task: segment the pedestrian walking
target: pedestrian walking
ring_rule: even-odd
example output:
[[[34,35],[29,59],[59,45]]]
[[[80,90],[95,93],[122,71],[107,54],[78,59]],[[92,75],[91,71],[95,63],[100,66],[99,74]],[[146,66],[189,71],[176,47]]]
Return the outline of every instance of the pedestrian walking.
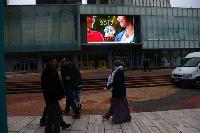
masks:
[[[61,72],[63,84],[65,89],[67,98],[66,99],[66,107],[64,112],[67,113],[70,111],[70,107],[72,107],[73,110],[75,114],[74,114],[73,118],[80,118],[81,104],[80,100],[81,84],[81,75],[79,70],[75,65],[75,64],[70,61],[64,60],[61,67]]]
[[[146,61],[146,69],[148,69],[149,73],[151,71],[150,68],[149,64],[149,60],[147,58]]]
[[[143,71],[146,72],[146,66],[147,68],[146,63],[146,59],[144,59],[143,62]]]
[[[44,118],[46,114],[46,116],[45,133],[60,133],[60,126],[63,119],[62,118],[62,113],[61,108],[58,101],[62,99],[64,96],[64,90],[61,84],[57,70],[57,60],[53,58],[47,60],[46,67],[41,76],[41,86],[43,91],[44,101],[45,99],[46,106],[44,110]],[[71,124],[66,124],[68,128]]]
[[[104,116],[103,114],[103,118],[107,119],[108,120],[112,115],[112,122],[115,124],[119,124],[123,122],[127,122],[131,121],[131,119],[129,107],[128,102],[126,96],[126,91],[124,75],[124,68],[122,63],[120,60],[116,60],[114,63],[114,68],[111,75],[110,75],[108,79],[108,83],[105,89],[111,90],[112,94],[112,96],[110,100],[111,105],[108,111]]]
[[[42,116],[40,120],[40,126],[45,126],[47,122],[47,112],[48,114],[47,110],[46,101],[45,102],[45,106]],[[62,120],[60,126],[63,128],[61,129],[65,129],[71,126],[71,124],[67,124],[64,120],[62,116]]]

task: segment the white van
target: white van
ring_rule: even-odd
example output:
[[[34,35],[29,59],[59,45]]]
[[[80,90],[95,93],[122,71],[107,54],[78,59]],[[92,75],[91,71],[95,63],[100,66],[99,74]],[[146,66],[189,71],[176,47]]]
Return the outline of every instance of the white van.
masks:
[[[173,82],[178,85],[183,84],[187,85],[191,85],[195,87],[196,88],[200,88],[200,52],[192,52],[194,53],[189,53],[182,61],[180,65],[173,70],[171,74],[171,78],[172,82]]]

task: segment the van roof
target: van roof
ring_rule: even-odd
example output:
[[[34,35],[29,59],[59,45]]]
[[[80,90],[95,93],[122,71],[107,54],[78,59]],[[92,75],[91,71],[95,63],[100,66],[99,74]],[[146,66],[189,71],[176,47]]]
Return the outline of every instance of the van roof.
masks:
[[[200,52],[192,52],[194,53],[190,53],[184,58],[191,58],[196,57],[200,57]]]

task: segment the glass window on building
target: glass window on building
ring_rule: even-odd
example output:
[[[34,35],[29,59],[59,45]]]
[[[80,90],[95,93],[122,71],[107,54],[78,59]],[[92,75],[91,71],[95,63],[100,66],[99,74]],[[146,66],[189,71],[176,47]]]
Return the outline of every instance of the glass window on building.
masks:
[[[25,61],[19,61],[17,62],[12,64],[12,71],[17,72],[21,71],[32,72],[37,72],[38,68],[38,64],[37,60],[29,60]]]
[[[190,17],[189,20],[189,40],[193,40],[194,34],[194,29],[193,25],[194,23],[193,18]]]
[[[184,21],[183,17],[179,17],[178,20],[179,26],[178,24],[179,28],[179,34],[180,40],[185,40],[184,27]]]
[[[60,44],[60,47],[56,47],[57,48],[60,49],[74,47],[74,45],[76,45],[77,49],[79,49],[78,44],[75,44],[76,34],[78,33],[74,32],[77,30],[75,26],[73,8],[72,6],[30,6],[20,6],[12,7],[8,6],[10,7],[5,7],[6,18],[5,29],[5,42],[6,46],[10,46],[15,47],[15,48],[21,51],[23,46],[23,50],[42,45],[43,47],[36,47],[41,49],[38,49],[43,51],[51,49],[55,50],[55,47],[54,47],[51,47],[56,44]],[[47,45],[49,45],[48,49],[43,49]],[[10,16],[14,16],[15,17],[10,17]],[[14,46],[19,46],[17,47]]]
[[[173,10],[173,16],[177,16],[178,14],[178,9],[176,8],[171,9]]]
[[[171,65],[172,67],[176,67],[176,66],[180,65],[181,61],[181,51],[179,50],[172,50],[171,53]]]
[[[87,55],[89,56],[89,69],[96,69],[100,68],[100,69],[104,68],[108,68],[108,63],[107,58],[108,60],[106,53],[105,55],[101,54],[91,54]]]
[[[100,0],[100,4],[108,4],[108,0]]]
[[[72,21],[74,20],[74,16],[72,15],[68,15],[68,12],[63,11],[60,17],[59,30],[60,38],[60,42],[61,44],[65,44],[67,42],[74,42],[75,38],[75,26],[73,22]]]
[[[87,0],[87,4],[96,4],[96,0]]]
[[[113,51],[112,54],[112,59],[113,63],[115,60],[119,60],[123,61],[126,68],[128,68],[129,67],[131,62],[130,63],[130,58],[129,51],[123,50],[119,51]]]
[[[168,15],[169,17],[173,16],[173,12],[172,8],[168,8]]]
[[[34,25],[34,27],[35,33],[38,33],[36,34],[35,35],[35,41],[34,39],[35,43],[40,44],[48,44],[48,36],[47,27],[46,20],[46,16],[45,14],[41,14],[37,16],[37,20]]]
[[[157,31],[158,27],[157,18],[156,16],[152,16],[152,29],[153,33],[152,31],[153,37],[154,40],[158,40],[158,29]]]
[[[91,53],[82,53],[81,55],[80,53],[78,60],[80,64],[79,63],[79,68],[84,69],[99,69],[108,68],[108,59],[107,54],[103,54]]]
[[[200,42],[200,16],[198,19],[198,27],[199,35],[198,33],[199,37],[199,44]],[[199,11],[199,13],[200,13],[200,12]]]
[[[163,33],[163,39],[167,38],[166,37],[167,32],[166,34],[167,31],[168,33],[168,18],[166,16],[163,16],[162,20],[163,18],[163,22],[162,25],[163,23],[162,27],[164,32]]]
[[[163,8],[162,11],[163,12],[163,16],[167,16],[167,8]]]
[[[189,21],[187,17],[184,17],[184,35],[185,33],[184,37],[185,35],[185,40],[189,40],[189,35],[188,31],[189,27]]]
[[[180,18],[176,17],[174,19],[174,36],[175,40],[180,40],[179,33],[179,19]]]
[[[164,39],[167,40],[171,40],[169,39],[174,40],[174,29],[173,31],[174,27],[174,21],[173,17],[169,16],[171,17],[167,17],[168,21],[167,25],[165,26],[166,30],[164,32]]]
[[[88,69],[88,55],[86,54],[80,54],[80,58],[81,66],[80,64],[81,67],[79,68],[84,69]]]
[[[11,23],[6,23],[5,29],[8,29],[6,30],[5,31],[5,43],[10,45],[11,44],[19,44],[23,41],[21,40],[22,38],[22,32],[20,32],[22,28],[21,29],[21,25],[20,25],[16,23],[17,24]]]
[[[153,40],[153,36],[154,38],[153,33],[153,21],[151,16],[147,16],[149,17],[145,17],[147,18],[147,23],[149,24],[147,24],[148,38],[149,40]]]
[[[148,38],[147,24],[147,20],[145,16],[143,17],[141,17],[141,28],[142,36],[142,40],[147,40]]]
[[[158,23],[157,21],[158,25],[157,28],[158,26],[158,39],[164,40],[162,39],[164,39],[163,34],[164,34],[163,29],[163,20],[161,16],[158,16],[157,19]]]
[[[198,18],[196,16],[194,19],[193,17],[194,23],[194,38],[195,40],[199,40],[199,31],[200,33],[199,28]]]
[[[35,30],[34,32],[35,27],[34,23],[35,21],[34,17],[28,16],[23,16],[22,23],[22,42],[23,44],[27,44],[31,45],[29,44],[34,44],[35,38]]]

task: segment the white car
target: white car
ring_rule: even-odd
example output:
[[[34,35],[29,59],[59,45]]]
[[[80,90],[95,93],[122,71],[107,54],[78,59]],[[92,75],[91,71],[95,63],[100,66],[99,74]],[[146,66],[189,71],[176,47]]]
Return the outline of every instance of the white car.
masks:
[[[187,85],[191,85],[195,87],[196,88],[200,88],[200,52],[192,52],[194,53],[189,53],[184,59],[180,65],[173,70],[171,74],[171,78],[172,82],[173,82],[178,85],[182,84]]]

